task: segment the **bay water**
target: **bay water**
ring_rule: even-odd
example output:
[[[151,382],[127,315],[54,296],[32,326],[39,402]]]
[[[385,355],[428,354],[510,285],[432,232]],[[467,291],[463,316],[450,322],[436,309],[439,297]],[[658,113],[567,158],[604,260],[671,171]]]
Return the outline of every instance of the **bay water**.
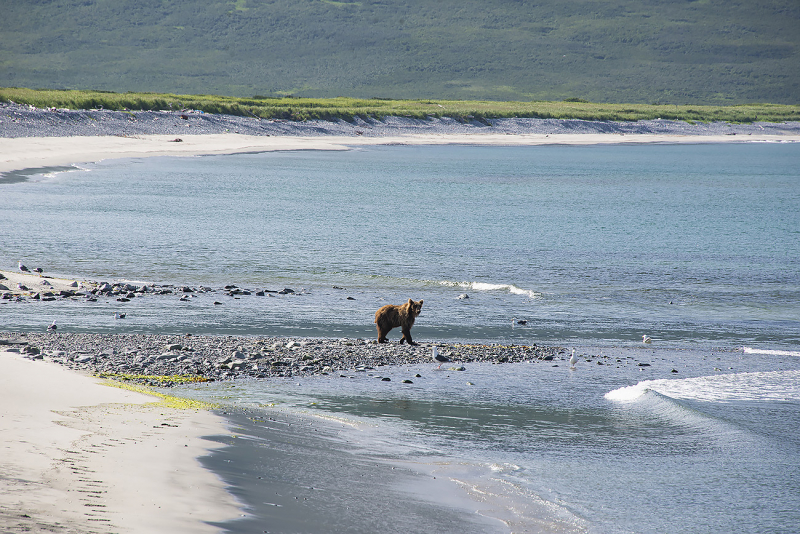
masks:
[[[313,151],[178,158],[133,159],[81,165],[81,170],[17,175],[0,179],[0,262],[11,270],[19,259],[57,276],[210,287],[186,303],[173,296],[150,296],[122,304],[114,300],[1,303],[3,330],[41,331],[55,318],[64,331],[185,333],[372,338],[374,311],[383,304],[425,299],[413,332],[416,341],[447,343],[552,344],[576,348],[581,358],[574,371],[565,360],[514,365],[465,364],[466,371],[437,370],[435,366],[401,367],[310,378],[181,387],[180,393],[263,414],[288,413],[336,424],[346,449],[457,481],[458,488],[481,502],[481,513],[518,532],[793,532],[800,523],[800,376],[800,145],[788,143],[547,147],[393,146],[331,152]],[[226,529],[251,532],[268,515],[254,491],[241,496],[254,515]],[[246,289],[294,289],[285,295],[224,297],[220,290],[231,283]],[[256,416],[237,423],[239,434],[269,450]],[[241,461],[239,471],[256,476],[256,463]],[[369,532],[375,525],[352,523],[346,531]],[[116,322],[112,315],[124,306],[128,319]],[[225,455],[240,450],[233,439]],[[290,531],[315,531],[298,523]]]

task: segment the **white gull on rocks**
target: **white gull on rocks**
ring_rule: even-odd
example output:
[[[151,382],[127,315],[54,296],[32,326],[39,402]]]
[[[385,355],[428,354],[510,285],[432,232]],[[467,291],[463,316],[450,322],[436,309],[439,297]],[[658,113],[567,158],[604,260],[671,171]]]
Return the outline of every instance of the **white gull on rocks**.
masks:
[[[569,361],[571,370],[577,368],[575,367],[578,361],[578,357],[575,355],[575,351],[576,350],[572,349],[572,353]]]
[[[443,363],[449,362],[451,361],[448,357],[439,354],[437,348],[433,346],[432,351],[432,356],[434,360],[434,361],[439,363],[439,369]]]

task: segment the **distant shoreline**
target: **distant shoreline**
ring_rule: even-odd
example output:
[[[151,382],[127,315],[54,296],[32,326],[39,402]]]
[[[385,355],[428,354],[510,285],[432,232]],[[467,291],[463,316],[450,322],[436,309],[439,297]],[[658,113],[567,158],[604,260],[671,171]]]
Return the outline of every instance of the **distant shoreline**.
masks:
[[[0,145],[0,174],[31,169],[66,167],[109,159],[167,156],[178,157],[299,150],[346,150],[358,146],[423,145],[537,146],[546,145],[657,144],[703,144],[757,142],[800,142],[800,122],[795,129],[786,133],[751,133],[705,134],[677,133],[516,133],[477,132],[471,133],[448,133],[445,127],[434,132],[418,131],[397,131],[385,136],[347,135],[318,135],[314,136],[280,135],[207,134],[111,136],[54,136],[5,138]]]
[[[735,124],[722,122],[692,124],[685,122],[659,119],[633,122],[516,118],[473,120],[469,122],[448,118],[419,119],[406,117],[358,118],[350,122],[339,119],[332,121],[319,120],[295,121],[192,112],[82,110],[76,111],[33,108],[15,104],[1,104],[0,112],[0,173],[33,169],[69,166],[109,159],[161,156],[188,156],[295,150],[346,150],[354,146],[397,145],[439,145],[448,144],[506,146],[630,144],[679,144],[753,142],[800,142],[800,122]]]

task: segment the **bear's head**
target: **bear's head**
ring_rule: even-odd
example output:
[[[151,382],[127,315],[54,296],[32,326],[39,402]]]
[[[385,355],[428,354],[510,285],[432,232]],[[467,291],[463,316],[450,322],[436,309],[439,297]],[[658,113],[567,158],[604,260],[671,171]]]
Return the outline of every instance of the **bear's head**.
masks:
[[[409,299],[408,303],[408,307],[409,313],[412,317],[416,317],[421,313],[421,309],[423,304],[423,300],[416,302],[411,299]]]

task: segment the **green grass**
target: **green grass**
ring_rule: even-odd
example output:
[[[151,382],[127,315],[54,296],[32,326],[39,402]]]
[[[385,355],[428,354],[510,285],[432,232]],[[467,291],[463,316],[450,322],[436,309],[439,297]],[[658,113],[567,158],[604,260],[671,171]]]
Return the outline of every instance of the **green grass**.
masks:
[[[258,117],[268,119],[306,120],[313,119],[337,119],[352,120],[355,116],[380,118],[390,116],[421,118],[432,117],[449,117],[461,120],[516,117],[598,120],[633,121],[659,118],[692,122],[708,122],[719,121],[742,123],[758,121],[771,122],[794,121],[800,120],[800,105],[752,104],[729,106],[665,105],[635,104],[612,104],[577,101],[545,102],[433,100],[424,99],[410,100],[338,98],[236,97],[209,95],[187,95],[144,93],[116,93],[103,91],[51,90],[38,90],[19,88],[0,88],[0,101],[12,101],[41,108],[132,110],[167,110],[196,109],[208,113]]]
[[[340,96],[471,101],[561,101],[570,98],[601,102],[726,105],[764,102],[800,104],[800,2],[796,0],[538,0],[534,2],[511,0],[196,0],[187,3],[156,0],[75,0],[11,2],[0,2],[0,86],[198,94],[293,96],[328,98]]]

